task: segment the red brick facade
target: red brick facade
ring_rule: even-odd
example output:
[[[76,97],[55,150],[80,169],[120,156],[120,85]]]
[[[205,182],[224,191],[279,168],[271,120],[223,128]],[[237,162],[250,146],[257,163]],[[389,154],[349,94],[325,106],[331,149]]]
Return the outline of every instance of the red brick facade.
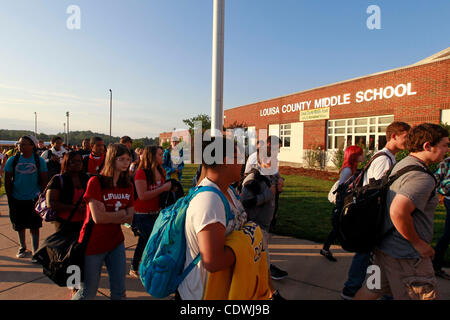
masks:
[[[313,101],[309,109],[314,109],[314,101],[325,97],[338,96],[342,98],[343,94],[350,94],[351,100],[349,104],[330,106],[330,119],[340,119],[386,115],[394,115],[395,121],[403,121],[413,125],[425,122],[440,123],[442,109],[450,109],[450,89],[449,85],[450,61],[448,57],[429,63],[420,64],[330,85],[323,87],[268,100],[230,109],[225,110],[225,127],[229,126],[234,123],[243,123],[246,127],[255,126],[257,131],[261,129],[268,129],[270,124],[278,124],[299,122],[300,111],[282,113],[282,106],[303,101]],[[304,121],[303,138],[303,148],[307,149],[319,145],[325,149],[327,138],[327,120]],[[388,99],[383,98],[366,102],[356,103],[356,93],[363,90],[385,88],[389,86],[395,87],[400,84],[411,84],[411,92],[417,93],[412,95],[405,95],[401,97],[394,96]],[[271,108],[279,106],[280,113],[275,115],[261,116],[261,112],[266,108]],[[398,88],[400,93],[402,88]]]
[[[172,141],[171,140],[172,134],[172,132],[163,132],[165,133],[160,133],[159,140],[159,146],[162,146],[163,143],[167,141],[168,142]]]

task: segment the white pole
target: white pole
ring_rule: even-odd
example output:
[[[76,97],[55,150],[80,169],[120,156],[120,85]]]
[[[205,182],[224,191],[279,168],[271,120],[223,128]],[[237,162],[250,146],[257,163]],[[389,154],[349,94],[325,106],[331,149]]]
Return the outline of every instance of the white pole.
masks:
[[[35,116],[35,136],[37,139],[37,112],[34,112]]]
[[[215,136],[215,130],[223,131],[223,98],[224,50],[224,22],[225,0],[213,0],[214,5],[213,8],[213,37],[212,60],[212,83],[211,118],[211,136]]]
[[[65,143],[69,144],[69,111],[66,112],[67,120],[67,142]]]

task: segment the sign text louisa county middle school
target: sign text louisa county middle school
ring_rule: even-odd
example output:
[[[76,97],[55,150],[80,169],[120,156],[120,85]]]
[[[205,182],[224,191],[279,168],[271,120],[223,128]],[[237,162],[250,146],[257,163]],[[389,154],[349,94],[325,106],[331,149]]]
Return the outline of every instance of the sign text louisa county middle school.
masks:
[[[276,115],[282,113],[288,113],[306,110],[324,108],[350,104],[351,102],[351,93],[344,93],[344,94],[312,100],[308,100],[290,104],[286,104],[280,107],[278,106],[262,109],[259,113],[260,117]],[[394,87],[392,86],[381,88],[368,89],[364,91],[358,91],[355,95],[355,102],[358,103],[367,102],[385,99],[389,99],[393,97],[399,97],[415,95],[418,94],[412,90],[412,86],[411,82],[406,84],[400,84]]]

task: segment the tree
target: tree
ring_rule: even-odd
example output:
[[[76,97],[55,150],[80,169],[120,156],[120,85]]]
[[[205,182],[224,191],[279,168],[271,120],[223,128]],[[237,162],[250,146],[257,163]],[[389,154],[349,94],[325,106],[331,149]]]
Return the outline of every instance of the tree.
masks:
[[[187,119],[183,120],[183,124],[184,123],[188,126],[190,130],[194,130],[195,126],[194,122],[199,121],[202,123],[202,129],[210,129],[211,127],[211,120],[209,115],[205,114],[200,114],[196,116],[189,119]]]
[[[224,127],[224,130],[230,129],[241,128],[243,129],[249,126],[244,122],[238,122],[237,120],[231,124],[227,127]]]

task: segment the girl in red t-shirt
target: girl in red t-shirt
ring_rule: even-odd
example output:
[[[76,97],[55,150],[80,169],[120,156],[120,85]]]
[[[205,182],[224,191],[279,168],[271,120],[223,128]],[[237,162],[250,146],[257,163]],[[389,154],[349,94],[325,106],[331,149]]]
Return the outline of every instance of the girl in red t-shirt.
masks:
[[[153,146],[147,146],[144,150],[138,169],[135,176],[135,185],[138,196],[135,203],[135,208],[136,212],[134,218],[134,223],[140,233],[138,242],[134,254],[130,274],[132,276],[138,278],[138,274],[139,264],[144,250],[151,233],[160,209],[159,202],[159,195],[164,192],[170,190],[172,186],[170,182],[165,182],[165,172],[162,166],[163,160],[163,151],[161,147]]]
[[[111,144],[108,148],[105,159],[105,164],[100,176],[94,176],[89,181],[84,198],[88,205],[86,215],[79,242],[82,242],[85,236],[89,236],[85,253],[84,270],[84,281],[79,291],[74,295],[73,300],[87,300],[95,298],[100,281],[102,266],[105,262],[108,272],[112,300],[125,298],[126,256],[125,257],[124,237],[121,227],[123,223],[131,223],[134,215],[134,191],[129,176],[129,166],[131,162],[131,154],[127,147],[120,144]],[[91,230],[92,223],[89,223],[91,219],[94,223]]]

